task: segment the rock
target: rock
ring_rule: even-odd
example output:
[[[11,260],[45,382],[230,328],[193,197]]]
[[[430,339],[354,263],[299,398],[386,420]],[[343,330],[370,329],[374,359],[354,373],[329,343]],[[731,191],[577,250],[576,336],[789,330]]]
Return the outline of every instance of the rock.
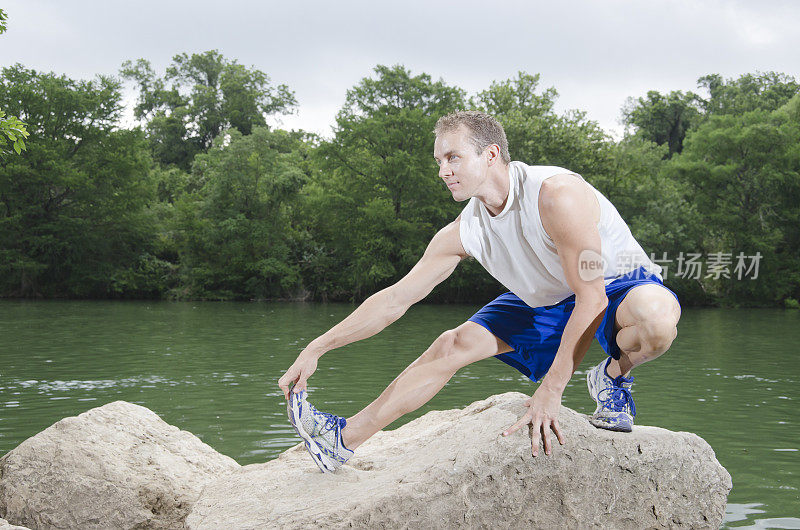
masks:
[[[183,528],[183,521],[204,485],[240,467],[234,460],[215,451],[192,434],[169,425],[147,408],[122,401],[117,401],[60,421],[22,443],[0,459],[0,515],[14,523],[39,528]]]
[[[616,433],[592,428],[586,416],[562,407],[559,419],[567,441],[563,447],[556,442],[551,456],[531,457],[530,434],[525,428],[504,439],[499,434],[516,421],[525,411],[523,394],[513,392],[490,397],[460,410],[433,411],[393,431],[382,431],[358,448],[354,457],[336,474],[322,474],[300,444],[270,462],[245,466],[206,486],[185,522],[188,529],[286,527],[291,528],[334,527],[447,528],[461,526],[472,528],[655,528],[670,527],[719,528],[731,486],[730,474],[718,463],[710,446],[695,434],[637,425],[632,433]]]
[[[7,521],[4,519],[0,518],[0,530],[31,530],[26,527],[12,525]]]

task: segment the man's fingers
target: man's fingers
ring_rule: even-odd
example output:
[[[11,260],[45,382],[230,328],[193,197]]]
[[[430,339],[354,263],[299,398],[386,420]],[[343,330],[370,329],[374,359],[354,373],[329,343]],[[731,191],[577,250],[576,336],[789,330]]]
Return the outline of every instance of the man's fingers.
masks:
[[[538,454],[540,439],[541,421],[538,417],[533,423],[533,428],[531,437],[532,451],[532,456],[537,458]]]
[[[286,400],[288,400],[288,392],[289,390],[288,385],[285,381],[283,377],[281,377],[278,382],[278,385],[281,389],[284,394]]]
[[[553,425],[552,423],[552,428],[560,444],[563,445],[565,442],[564,437],[561,432],[560,430],[560,426],[558,420],[554,420]]]
[[[521,418],[513,425],[502,433],[503,436],[507,436],[511,434],[527,423],[530,423],[530,415],[526,414]]]
[[[507,436],[517,431],[521,426],[525,424],[524,419],[524,417],[517,422],[509,428],[505,430],[502,434],[503,436]]]
[[[291,389],[291,385],[297,380],[298,375],[296,369],[291,368],[278,380],[278,385],[282,390],[287,401],[289,398],[289,393]]]
[[[289,398],[289,394],[291,391],[290,385],[288,384],[284,384],[282,387],[282,389],[284,393],[285,398],[288,402]]]
[[[548,430],[547,422],[543,422],[541,425],[541,431],[543,439],[543,445],[546,456],[551,454],[551,447]]]
[[[303,373],[301,373],[297,382],[294,386],[293,391],[294,393],[298,393],[302,390],[306,389],[306,383],[308,376]]]

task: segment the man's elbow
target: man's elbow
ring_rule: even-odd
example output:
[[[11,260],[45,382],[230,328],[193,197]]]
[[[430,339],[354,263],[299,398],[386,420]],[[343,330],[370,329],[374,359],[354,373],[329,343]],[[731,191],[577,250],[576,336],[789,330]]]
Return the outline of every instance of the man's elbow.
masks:
[[[604,291],[600,293],[594,292],[584,293],[580,295],[576,294],[576,307],[581,306],[591,310],[595,314],[603,314],[608,306],[608,299]]]
[[[402,317],[412,304],[403,293],[399,292],[395,285],[394,285],[386,289],[385,312],[385,316],[388,321],[387,326]]]

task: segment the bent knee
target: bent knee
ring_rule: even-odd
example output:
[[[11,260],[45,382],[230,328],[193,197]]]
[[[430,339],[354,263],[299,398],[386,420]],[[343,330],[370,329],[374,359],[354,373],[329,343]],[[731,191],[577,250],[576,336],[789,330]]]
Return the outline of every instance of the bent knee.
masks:
[[[457,332],[453,329],[445,331],[438,336],[432,344],[430,349],[435,356],[440,357],[444,357],[452,355],[455,351],[457,339]]]
[[[621,327],[633,325],[645,320],[672,319],[675,325],[682,315],[680,305],[675,297],[663,287],[655,284],[645,284],[632,289],[622,302],[618,310],[617,319]]]
[[[464,349],[465,345],[463,334],[458,328],[447,330],[440,334],[434,342],[435,349],[438,356],[452,356],[457,354]]]
[[[443,360],[457,368],[465,364],[465,360],[469,358],[473,349],[472,345],[467,333],[461,328],[454,328],[446,331],[439,335],[428,350],[423,355],[433,359]]]
[[[674,340],[677,336],[677,319],[673,318],[664,318],[660,319],[647,319],[637,324],[639,337],[646,349],[659,354],[668,350]]]

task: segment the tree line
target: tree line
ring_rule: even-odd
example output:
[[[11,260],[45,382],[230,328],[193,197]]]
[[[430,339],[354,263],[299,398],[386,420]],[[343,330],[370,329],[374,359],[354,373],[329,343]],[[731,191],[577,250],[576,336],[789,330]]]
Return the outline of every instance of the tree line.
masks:
[[[798,307],[800,284],[800,85],[789,75],[757,72],[730,79],[713,74],[698,79],[698,93],[676,91],[629,98],[622,112],[627,134],[616,141],[580,110],[556,113],[557,90],[540,86],[540,75],[522,72],[474,94],[399,65],[379,65],[348,91],[330,138],[268,125],[273,119],[297,111],[298,103],[290,87],[274,84],[267,74],[212,52],[176,55],[165,72],[156,72],[148,60],[125,61],[119,73],[82,81],[17,65],[1,68],[0,110],[26,124],[25,151],[2,153],[0,160],[0,297],[143,298],[222,300],[296,299],[355,302],[398,280],[418,261],[433,233],[456,217],[465,203],[455,203],[436,173],[432,129],[439,116],[457,109],[478,109],[494,115],[505,126],[512,158],[531,164],[562,166],[580,173],[613,202],[642,246],[667,268],[666,282],[687,305]],[[471,258],[429,296],[428,301],[484,303],[503,289]],[[135,127],[121,126],[125,81],[136,86]]]

